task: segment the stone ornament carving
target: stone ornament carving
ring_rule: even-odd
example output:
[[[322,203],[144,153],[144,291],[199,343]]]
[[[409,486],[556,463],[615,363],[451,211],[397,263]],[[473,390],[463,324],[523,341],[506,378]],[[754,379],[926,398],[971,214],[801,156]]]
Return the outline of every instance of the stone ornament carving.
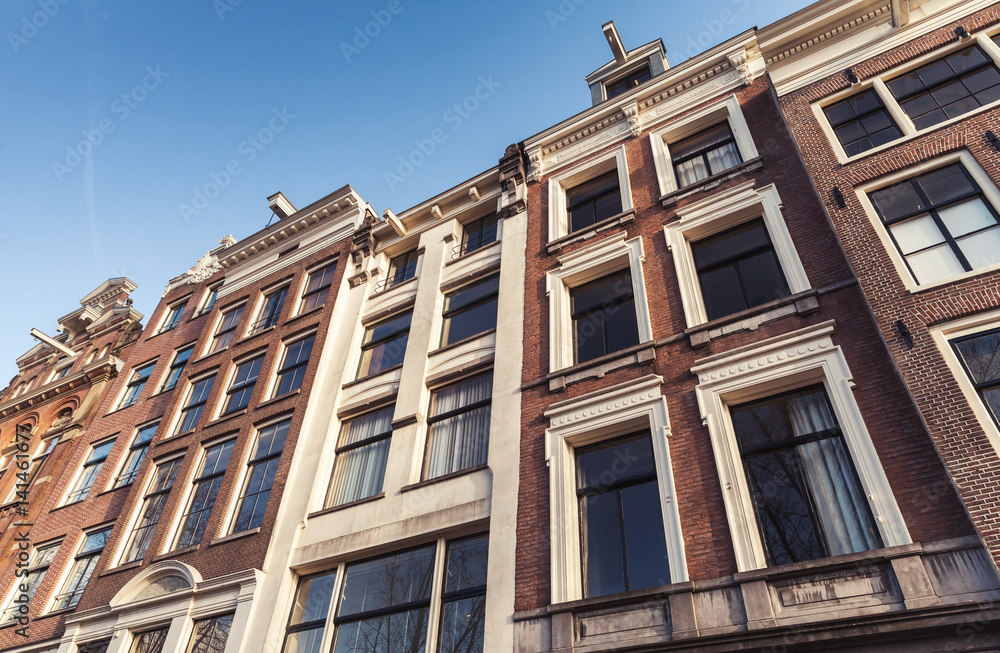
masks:
[[[754,359],[745,361],[729,366],[718,368],[710,372],[699,375],[699,382],[706,383],[737,375],[756,369],[760,369],[807,355],[832,348],[834,343],[828,338],[823,340],[810,342],[796,347],[792,347]]]
[[[198,259],[197,263],[184,274],[177,284],[168,284],[161,295],[161,298],[166,296],[172,287],[179,285],[195,284],[204,282],[223,269],[223,267],[216,256],[210,252]]]
[[[753,80],[753,74],[750,68],[748,57],[746,51],[742,51],[728,56],[729,61],[732,66],[739,74],[744,84],[747,85],[751,84]]]
[[[234,236],[230,234],[219,240],[220,245],[224,247],[230,247],[236,244],[238,240]]]
[[[529,154],[529,159],[530,165],[527,178],[531,182],[540,180],[543,172],[542,156],[540,151],[537,150]]]
[[[629,127],[633,136],[639,136],[641,132],[641,118],[637,101],[633,101],[632,103],[623,106],[622,110],[627,119]]]

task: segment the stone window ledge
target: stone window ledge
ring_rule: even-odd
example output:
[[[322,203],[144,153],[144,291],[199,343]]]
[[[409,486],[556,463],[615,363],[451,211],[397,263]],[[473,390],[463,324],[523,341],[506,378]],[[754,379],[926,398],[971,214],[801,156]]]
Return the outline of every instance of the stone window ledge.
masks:
[[[761,325],[791,315],[805,315],[816,311],[819,307],[817,290],[812,289],[792,295],[726,316],[687,329],[683,332],[688,336],[692,347],[706,346],[710,341],[738,331],[748,330],[752,331]]]
[[[558,252],[568,245],[574,243],[586,240],[612,228],[630,223],[635,221],[635,216],[636,210],[632,208],[598,222],[585,229],[555,239],[547,243],[546,247],[549,254]]]
[[[661,204],[665,207],[673,206],[680,200],[695,194],[716,188],[724,182],[743,174],[755,172],[763,168],[763,157],[758,156],[734,167],[703,179],[693,184],[666,194],[660,197]]]
[[[650,363],[655,359],[655,343],[650,341],[578,364],[551,373],[546,376],[550,392],[561,392],[569,385],[591,378],[602,378],[609,372],[633,365],[640,365]]]

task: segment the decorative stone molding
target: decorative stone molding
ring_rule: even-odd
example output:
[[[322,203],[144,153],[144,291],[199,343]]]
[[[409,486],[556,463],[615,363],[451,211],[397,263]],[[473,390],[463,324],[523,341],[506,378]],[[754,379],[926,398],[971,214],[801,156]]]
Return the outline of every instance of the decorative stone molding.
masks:
[[[230,234],[219,240],[220,245],[224,247],[230,247],[236,244],[238,240],[234,236]]]
[[[529,153],[529,159],[530,165],[527,180],[530,182],[535,182],[540,180],[543,174],[543,162],[540,148]]]
[[[168,284],[161,295],[162,299],[172,288],[178,285],[195,284],[204,282],[223,269],[223,267],[218,258],[211,251],[204,256],[198,259],[197,263],[193,266],[177,280]]]
[[[508,218],[526,210],[526,197],[527,193],[524,158],[524,153],[515,143],[507,147],[504,156],[500,159],[499,168],[499,179],[502,192],[499,203],[500,218]],[[478,190],[475,195],[478,197]]]
[[[638,101],[634,100],[631,104],[627,104],[622,107],[622,110],[627,119],[629,127],[633,136],[639,136],[642,130],[641,123],[641,117],[639,112]]]

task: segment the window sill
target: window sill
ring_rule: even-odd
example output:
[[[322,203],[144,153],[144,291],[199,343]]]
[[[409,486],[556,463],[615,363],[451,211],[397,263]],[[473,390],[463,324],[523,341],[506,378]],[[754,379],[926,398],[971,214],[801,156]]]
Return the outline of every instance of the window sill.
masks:
[[[204,429],[210,428],[230,420],[245,415],[248,411],[248,407],[231,413],[227,414],[205,424]]]
[[[75,612],[77,606],[70,607],[61,609],[48,612],[33,619],[32,618],[32,622],[36,622],[42,619],[50,617],[64,615],[70,613]]]
[[[274,397],[265,401],[261,402],[256,405],[255,409],[259,409],[299,395],[301,392],[301,388],[296,390],[277,397]]]
[[[211,313],[214,307],[214,305],[206,310],[204,308],[198,311],[187,320],[187,324],[188,323],[192,322]]]
[[[167,329],[160,330],[146,338],[144,342],[148,342],[160,336],[168,333],[175,330],[179,325],[175,325]]]
[[[439,348],[428,353],[428,357],[432,357],[436,355],[462,346],[467,343],[481,338],[489,334],[497,333],[495,328],[472,335],[449,345],[446,345]]]
[[[258,534],[260,531],[260,527],[256,527],[256,528],[238,532],[239,533],[234,533],[218,538],[214,539],[209,542],[209,546],[213,546],[246,537]]]
[[[126,410],[138,404],[140,402],[136,401],[126,406],[122,406],[118,407],[106,414],[101,417],[105,418],[118,413]]]
[[[99,577],[104,577],[128,570],[140,567],[142,565],[143,559],[140,559],[127,563],[105,570],[99,574]]]
[[[223,353],[230,349],[232,345],[231,345],[224,348],[214,352],[205,355],[193,360],[190,360],[188,364],[200,364],[201,362]]]
[[[696,348],[706,345],[711,341],[732,333],[745,330],[753,330],[762,324],[791,315],[806,315],[819,309],[817,296],[819,291],[811,289],[776,300],[685,329],[684,334],[688,336],[691,346]]]
[[[116,486],[109,489],[101,492],[96,495],[98,497],[104,496],[115,492],[119,490],[130,488],[134,484],[134,480],[126,484],[120,486]]]
[[[725,181],[747,173],[755,172],[763,167],[763,157],[759,156],[743,163],[711,176],[705,178],[697,182],[666,194],[660,197],[661,204],[665,207],[672,206],[682,199],[694,194],[713,189]]]
[[[181,438],[189,436],[195,433],[197,426],[195,429],[191,429],[183,432],[177,433],[169,437],[165,438],[156,444],[161,444],[175,441]]]
[[[308,311],[299,314],[285,321],[284,326],[305,318],[318,312],[322,311],[326,307],[326,302]]]
[[[568,234],[555,239],[548,242],[546,246],[548,253],[551,254],[558,252],[565,247],[570,244],[586,240],[615,227],[620,225],[624,225],[635,221],[635,216],[636,210],[633,208],[598,222],[585,229]]]
[[[78,505],[82,503],[86,500],[86,496],[85,498],[69,503],[63,504],[49,510],[49,513],[55,512]]]
[[[398,289],[417,282],[419,277],[415,275],[409,279],[393,285],[388,288],[384,288],[370,294],[368,298],[369,300],[389,294]]]
[[[498,248],[501,244],[502,240],[496,240],[494,242],[469,252],[464,253],[449,260],[444,263],[446,267],[468,259],[469,258],[481,252],[487,251],[491,249]]]
[[[251,334],[247,334],[239,340],[238,340],[236,344],[239,345],[252,340],[260,336],[268,333],[275,330],[277,328],[277,324],[271,326],[264,329],[259,330]]]
[[[180,549],[176,549],[153,557],[150,561],[154,563],[159,561],[194,552],[201,548],[201,543],[192,545]]]
[[[609,372],[634,365],[643,365],[655,361],[655,344],[652,340],[647,342],[556,371],[547,375],[545,379],[548,383],[550,392],[561,392],[569,385],[591,378],[602,378]]]
[[[376,501],[385,497],[384,491],[377,494],[350,502],[330,507],[308,514],[306,519],[311,519],[360,505]]]
[[[1000,268],[1000,264],[969,271],[944,279],[913,287],[908,289],[908,292],[913,295],[937,289],[950,284],[963,282],[967,280],[997,272]]]
[[[362,377],[350,382],[343,384],[342,389],[346,389],[360,384],[380,376],[386,375],[394,371],[401,369],[404,363],[401,363],[385,369],[377,373]]]
[[[472,474],[480,471],[489,469],[489,464],[483,464],[428,479],[404,486],[400,488],[400,493],[411,491],[427,486],[446,481],[456,478]]]

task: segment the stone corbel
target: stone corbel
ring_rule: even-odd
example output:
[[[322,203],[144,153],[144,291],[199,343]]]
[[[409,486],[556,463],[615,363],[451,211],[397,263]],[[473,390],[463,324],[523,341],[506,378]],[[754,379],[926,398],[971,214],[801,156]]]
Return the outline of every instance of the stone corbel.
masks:
[[[532,182],[539,181],[543,173],[543,165],[542,156],[540,150],[535,150],[529,154],[529,170],[527,176],[527,181]]]
[[[637,101],[633,101],[631,104],[627,104],[622,107],[622,111],[627,119],[629,127],[633,136],[639,136],[642,128],[641,122],[641,118]]]

